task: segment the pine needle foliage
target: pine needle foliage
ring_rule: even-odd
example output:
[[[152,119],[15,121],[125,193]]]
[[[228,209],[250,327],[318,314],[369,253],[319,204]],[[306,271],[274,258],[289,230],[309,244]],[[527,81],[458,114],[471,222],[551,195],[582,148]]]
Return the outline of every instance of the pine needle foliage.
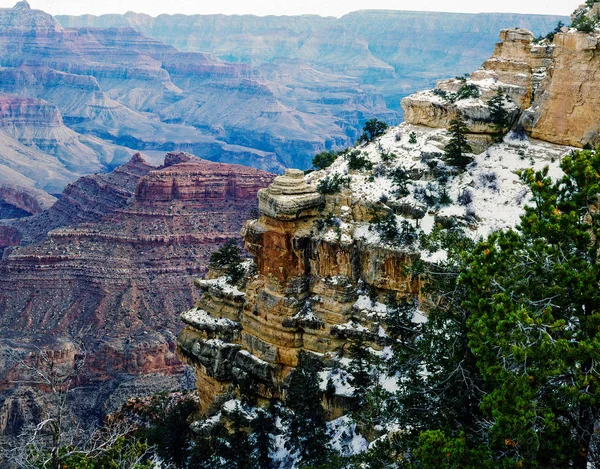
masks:
[[[472,152],[472,149],[467,139],[467,135],[469,130],[461,113],[458,113],[456,117],[450,121],[449,131],[451,138],[444,151],[445,155],[445,160],[451,165],[459,169],[464,171],[468,165],[472,162],[473,158],[466,154]]]

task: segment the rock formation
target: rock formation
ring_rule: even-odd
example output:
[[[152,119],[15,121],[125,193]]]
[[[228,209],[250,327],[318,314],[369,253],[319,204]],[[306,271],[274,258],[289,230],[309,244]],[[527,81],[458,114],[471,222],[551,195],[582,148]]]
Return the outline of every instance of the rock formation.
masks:
[[[557,143],[581,147],[587,144],[594,145],[600,143],[600,125],[598,119],[600,80],[597,73],[600,66],[600,36],[598,32],[592,34],[574,31],[568,31],[556,34],[553,44],[552,63],[547,76],[542,83],[530,109],[526,110],[523,122],[532,137]]]
[[[453,177],[446,187],[451,200],[456,200],[466,190],[472,198],[465,206],[457,203],[448,207],[430,206],[420,194],[438,190],[436,175],[430,171],[432,160],[443,169],[442,152],[446,131],[402,124],[375,143],[359,148],[377,170],[349,171],[347,154],[340,156],[330,168],[305,176],[299,171],[289,170],[258,194],[260,218],[246,222],[242,231],[247,251],[252,254],[256,273],[249,276],[244,287],[232,285],[216,270],[195,284],[204,293],[196,306],[181,315],[185,327],[177,339],[181,354],[196,370],[198,390],[202,407],[206,409],[215,397],[229,390],[248,377],[259,386],[259,395],[264,398],[282,398],[285,392],[285,377],[297,364],[299,351],[306,350],[319,354],[326,362],[345,356],[350,342],[359,336],[377,350],[387,345],[384,326],[388,298],[417,298],[421,292],[420,279],[410,273],[410,267],[417,258],[429,263],[444,256],[443,252],[421,253],[412,242],[388,241],[378,231],[375,217],[387,213],[394,213],[400,227],[404,221],[413,229],[429,233],[434,227],[450,223],[464,228],[468,235],[476,238],[494,229],[515,225],[529,194],[514,172],[534,159],[536,168],[549,164],[555,169],[567,148],[539,142],[516,141],[493,146],[486,155],[480,155],[474,168],[466,175]],[[321,195],[316,188],[318,183],[337,174],[348,179],[347,186],[337,194]],[[410,168],[411,194],[399,198],[392,181],[397,168]],[[416,132],[417,144],[409,144],[410,132]],[[394,159],[386,160],[381,155],[396,154]]]
[[[408,123],[436,128],[447,128],[450,121],[460,112],[465,119],[474,141],[485,142],[485,136],[495,133],[487,101],[501,88],[511,100],[505,105],[511,121],[518,121],[532,137],[554,143],[579,147],[598,142],[600,129],[597,117],[599,80],[596,72],[600,66],[599,43],[600,35],[596,32],[586,33],[564,27],[562,32],[556,34],[552,43],[547,40],[536,42],[532,33],[522,29],[503,30],[500,35],[502,42],[498,43],[491,58],[484,62],[482,67],[470,75],[468,79],[455,79],[439,81],[434,90],[420,92],[403,99],[402,105],[405,110],[405,119]],[[461,97],[461,90],[470,87],[476,91],[474,96]],[[486,148],[486,144],[479,147],[479,152]]]
[[[180,52],[175,48],[142,35],[131,28],[97,28],[65,29],[49,14],[19,4],[13,9],[0,9],[0,89],[7,104],[2,104],[1,129],[20,144],[47,156],[48,161],[33,168],[24,168],[11,160],[9,167],[33,180],[35,187],[57,194],[70,182],[85,174],[110,170],[126,162],[132,153],[129,149],[146,152],[184,150],[214,161],[240,163],[278,172],[291,165],[307,167],[313,154],[323,149],[348,144],[356,137],[364,120],[375,115],[393,117],[380,97],[369,89],[360,89],[355,79],[333,89],[325,102],[312,105],[322,98],[317,88],[300,101],[286,98],[289,93],[274,94],[285,84],[273,84],[250,65],[224,62],[202,53]],[[13,144],[25,164],[32,159],[31,155]],[[44,177],[50,171],[56,172],[56,177]],[[313,87],[318,78],[310,77]]]
[[[163,167],[155,168],[136,155],[125,165],[111,173],[84,177],[66,188],[62,198],[48,210],[28,218],[6,222],[0,229],[0,240],[6,249],[0,264],[0,314],[1,348],[14,350],[25,357],[36,347],[59,352],[84,346],[88,352],[81,398],[94,403],[93,418],[120,404],[121,394],[144,392],[150,374],[157,374],[154,390],[176,387],[181,374],[181,364],[175,354],[175,335],[180,326],[176,314],[199,298],[191,279],[205,272],[209,254],[226,239],[237,237],[242,223],[257,209],[256,193],[274,179],[272,175],[252,168],[208,162],[186,154],[168,154]],[[1,394],[4,410],[21,400],[24,387],[4,387]],[[0,372],[3,381],[16,373],[14,366],[7,364]],[[34,405],[41,405],[41,395],[34,393]],[[0,415],[0,421],[9,417]]]
[[[204,294],[197,305],[180,316],[186,325],[177,340],[181,355],[195,367],[202,408],[206,410],[217,396],[233,391],[248,378],[258,385],[259,398],[284,398],[287,374],[297,365],[299,351],[308,351],[321,355],[327,368],[321,374],[323,391],[348,351],[349,344],[359,336],[377,351],[389,344],[384,326],[391,298],[421,299],[417,320],[423,320],[428,306],[417,275],[411,275],[411,266],[432,264],[447,259],[448,246],[419,247],[415,241],[419,233],[426,235],[450,227],[475,240],[499,229],[515,226],[531,194],[517,175],[520,169],[549,167],[550,177],[560,177],[559,160],[573,148],[567,145],[584,143],[577,134],[590,142],[599,117],[591,111],[597,98],[595,78],[584,65],[565,82],[580,84],[572,93],[581,103],[573,106],[571,95],[561,101],[554,90],[561,85],[555,81],[567,62],[566,43],[593,63],[597,32],[585,35],[568,29],[556,35],[555,44],[535,43],[531,32],[521,29],[504,30],[492,57],[471,76],[438,82],[436,91],[420,92],[403,100],[407,120],[372,143],[360,145],[339,155],[329,168],[306,175],[290,169],[258,194],[260,218],[246,222],[242,231],[246,248],[254,257],[255,274],[249,274],[242,284],[233,285],[217,270],[195,283]],[[466,118],[472,141],[480,146],[473,156],[474,162],[463,173],[444,161],[444,149],[449,139],[448,122],[460,112]],[[514,130],[498,140],[489,102],[503,88],[502,105]],[[565,124],[548,137],[541,132],[561,103],[571,103],[573,119],[563,115]],[[528,127],[531,138],[518,127],[533,115],[543,116]],[[334,380],[335,393],[341,400],[349,391]],[[329,409],[331,418],[339,415],[339,409]],[[572,134],[562,133],[562,129],[574,129]]]

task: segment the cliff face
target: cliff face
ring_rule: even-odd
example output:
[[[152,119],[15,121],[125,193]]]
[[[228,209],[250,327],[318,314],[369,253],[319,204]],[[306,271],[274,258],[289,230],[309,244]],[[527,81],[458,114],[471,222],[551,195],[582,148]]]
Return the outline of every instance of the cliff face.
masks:
[[[25,98],[0,94],[0,131],[20,145],[33,149],[43,155],[35,162],[18,153],[19,159],[15,159],[6,154],[3,159],[6,165],[33,180],[38,188],[59,193],[65,185],[78,175],[97,172],[105,169],[108,162],[115,164],[126,161],[132,153],[126,149],[112,145],[95,138],[86,137],[65,126],[60,112],[56,106],[41,99]]]
[[[191,52],[182,53],[173,47],[143,35],[129,27],[100,29],[87,27],[76,29],[64,29],[49,14],[20,5],[14,8],[0,10],[0,91],[13,97],[41,100],[54,111],[36,136],[29,129],[20,129],[21,120],[13,122],[11,135],[26,145],[37,144],[37,149],[58,159],[59,163],[75,174],[54,192],[59,193],[66,184],[83,174],[109,170],[124,163],[131,155],[121,147],[142,151],[188,151],[210,160],[239,163],[279,172],[290,165],[307,167],[310,163],[308,155],[336,145],[347,145],[357,136],[364,121],[373,115],[394,117],[377,93],[361,87],[356,79],[345,78],[349,85],[329,87],[325,101],[315,80],[308,85],[312,88],[308,95],[295,91],[289,84],[273,82],[249,64],[227,63],[203,53]],[[67,158],[56,145],[58,132],[77,158]],[[59,119],[71,130],[69,135],[57,131]],[[34,174],[33,179],[41,189],[45,178]],[[325,77],[330,81],[337,77]]]
[[[501,35],[502,42],[498,43],[491,57],[483,63],[482,67],[463,80],[454,79],[439,81],[435,90],[419,92],[402,100],[406,122],[436,128],[447,128],[450,122],[460,111],[468,125],[474,142],[486,141],[485,136],[495,133],[488,103],[500,87],[510,99],[506,106],[511,122],[519,122],[532,137],[557,144],[581,147],[587,144],[593,145],[599,141],[599,125],[597,116],[599,80],[596,73],[600,65],[598,32],[585,33],[564,27],[562,32],[556,34],[552,43],[545,41],[536,44],[532,33],[523,29],[502,30]],[[477,93],[475,97],[460,98],[460,89],[466,86],[474,87]],[[455,100],[447,98],[449,93],[459,97]],[[478,151],[485,149],[485,143]]]
[[[131,27],[145,34],[185,51],[208,52],[224,60],[254,64],[267,80],[275,73],[279,76],[275,83],[285,84],[283,88],[271,87],[280,100],[298,99],[306,93],[312,97],[306,105],[315,104],[315,99],[341,99],[357,95],[350,90],[340,93],[336,88],[340,81],[353,80],[355,90],[359,87],[366,91],[372,88],[382,95],[388,108],[401,112],[399,104],[402,97],[434,84],[437,79],[460,74],[478,67],[491,51],[499,29],[515,26],[532,30],[537,35],[551,30],[560,18],[566,23],[567,18],[537,15],[493,14],[461,14],[426,12],[364,10],[351,13],[341,18],[311,16],[259,17],[248,15],[227,16],[223,15],[161,15],[155,18],[143,14],[107,15],[96,17],[88,15],[79,17],[61,16],[57,18],[64,27]],[[318,82],[305,80],[307,71],[320,77]],[[386,118],[393,123],[391,114]]]
[[[360,145],[341,154],[329,168],[306,175],[291,169],[258,194],[260,217],[245,223],[242,233],[246,248],[253,256],[254,269],[242,285],[232,285],[218,271],[195,283],[204,294],[196,306],[180,315],[186,326],[177,339],[181,355],[196,368],[198,390],[204,410],[220,394],[229,393],[247,378],[258,384],[258,395],[263,398],[282,398],[285,394],[287,374],[297,365],[299,352],[304,350],[319,354],[325,362],[321,386],[322,390],[332,376],[338,405],[350,391],[337,375],[352,341],[360,337],[375,350],[384,353],[388,344],[385,323],[391,298],[421,299],[416,321],[425,320],[428,299],[423,297],[419,277],[410,273],[416,260],[431,265],[446,259],[450,246],[418,244],[416,238],[450,228],[476,240],[496,230],[515,226],[531,195],[516,174],[527,166],[539,170],[548,165],[550,177],[560,177],[559,160],[576,145],[594,141],[600,120],[594,110],[597,102],[595,74],[600,65],[595,63],[597,33],[584,34],[567,29],[557,35],[554,43],[534,43],[531,32],[520,29],[504,30],[491,58],[469,77],[440,81],[434,91],[420,92],[403,100],[407,120],[370,144]],[[444,161],[444,149],[449,140],[448,124],[459,112],[465,117],[475,151],[472,163],[463,172]],[[502,88],[505,97],[500,100],[513,129],[498,142],[489,102]],[[329,408],[331,418],[339,415],[340,407]],[[559,124],[558,110],[567,108]],[[518,127],[526,123],[530,137]],[[566,77],[568,65],[574,67],[571,77]]]
[[[428,233],[443,226],[459,227],[468,236],[476,238],[502,227],[514,226],[529,195],[515,173],[533,162],[537,169],[549,164],[554,174],[566,147],[524,140],[513,140],[494,145],[476,159],[476,164],[465,174],[453,173],[443,162],[441,150],[448,138],[446,132],[403,123],[373,144],[357,147],[374,169],[349,170],[350,153],[340,156],[329,169],[304,176],[301,171],[289,170],[258,194],[260,217],[245,223],[242,233],[246,248],[254,257],[255,274],[250,275],[244,288],[232,285],[216,271],[195,283],[204,294],[195,307],[180,316],[186,325],[178,339],[179,350],[186,361],[195,367],[201,404],[205,410],[216,396],[230,390],[247,377],[257,384],[262,398],[283,398],[287,374],[297,365],[299,352],[305,350],[320,354],[328,365],[322,385],[335,373],[333,363],[346,355],[350,342],[360,336],[377,351],[386,347],[385,318],[390,297],[411,299],[421,297],[420,278],[411,274],[410,266],[417,260],[434,262],[445,259],[445,250],[421,251],[411,234]],[[339,193],[322,195],[315,190],[318,184],[334,177],[347,179]],[[398,228],[398,235],[389,239],[376,220],[391,215]],[[395,179],[399,171],[407,171],[408,194],[399,194]],[[452,202],[445,206],[433,201],[443,189]],[[349,392],[340,385],[336,392],[341,400]],[[329,408],[331,418],[338,416],[340,408]],[[441,183],[437,180],[442,172],[448,179]],[[410,144],[413,131],[418,142]]]
[[[0,230],[0,240],[7,246],[0,264],[0,329],[3,339],[0,346],[26,356],[35,346],[59,352],[68,348],[87,348],[88,356],[82,378],[88,384],[81,389],[81,400],[97,401],[92,417],[118,405],[123,394],[145,393],[150,373],[158,373],[157,381],[149,389],[157,391],[178,386],[182,367],[175,354],[175,333],[179,328],[176,314],[199,298],[191,278],[205,272],[209,254],[226,239],[237,237],[242,223],[256,210],[257,191],[272,181],[274,175],[250,168],[208,162],[186,154],[168,154],[162,167],[154,168],[137,155],[127,164],[112,173],[85,177],[67,187],[63,196],[51,209],[26,219],[7,222]],[[1,395],[6,410],[14,400],[19,403],[25,388],[8,386]],[[3,381],[19,371],[9,364],[0,371]],[[33,392],[35,405],[43,405],[42,393]]]
[[[555,35],[554,44],[553,60],[548,75],[542,83],[530,109],[526,111],[523,121],[524,125],[533,137],[552,142],[581,147],[588,143],[594,145],[600,143],[600,124],[598,120],[598,111],[600,104],[600,78],[597,73],[600,68],[600,34],[571,31]]]

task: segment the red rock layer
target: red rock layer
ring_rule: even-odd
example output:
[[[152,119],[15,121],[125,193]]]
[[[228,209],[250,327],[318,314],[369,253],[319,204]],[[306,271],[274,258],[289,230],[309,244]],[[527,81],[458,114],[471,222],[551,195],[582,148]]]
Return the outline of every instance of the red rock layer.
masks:
[[[63,197],[51,210],[31,218],[48,224],[52,213],[71,221],[90,220],[86,223],[72,224],[53,229],[43,241],[7,250],[0,264],[0,334],[14,348],[57,341],[70,344],[78,337],[84,342],[91,358],[86,365],[86,375],[91,384],[90,393],[97,393],[99,384],[109,382],[124,373],[133,377],[134,382],[149,373],[180,373],[182,367],[175,354],[175,335],[179,327],[178,314],[196,301],[198,293],[191,280],[205,271],[209,255],[227,238],[238,237],[242,223],[256,211],[256,193],[272,181],[273,175],[255,169],[172,155],[167,160],[174,165],[153,169],[137,157],[111,175],[85,177],[68,187]],[[101,221],[94,221],[103,210],[107,214]]]

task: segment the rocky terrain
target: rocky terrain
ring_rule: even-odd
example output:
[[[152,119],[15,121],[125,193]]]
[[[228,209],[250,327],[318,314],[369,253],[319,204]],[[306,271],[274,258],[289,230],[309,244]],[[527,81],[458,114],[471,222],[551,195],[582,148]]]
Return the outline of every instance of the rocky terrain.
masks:
[[[353,394],[346,369],[349,343],[360,337],[380,359],[390,355],[385,325],[390,299],[421,299],[414,322],[426,321],[428,305],[419,276],[410,272],[413,265],[431,266],[445,260],[451,247],[433,243],[423,248],[416,239],[451,228],[476,241],[497,230],[515,226],[532,194],[518,177],[519,169],[548,167],[551,178],[561,177],[560,161],[573,147],[597,143],[598,115],[594,111],[598,78],[591,70],[598,70],[598,31],[584,32],[566,27],[551,40],[535,41],[532,33],[523,29],[504,29],[491,57],[469,77],[439,81],[434,90],[419,92],[402,100],[406,121],[373,141],[346,150],[327,168],[307,175],[291,169],[258,194],[260,217],[246,222],[242,232],[247,250],[253,255],[257,273],[247,277],[244,283],[234,285],[218,270],[196,284],[204,294],[194,308],[180,315],[186,326],[177,340],[181,355],[195,367],[202,407],[215,413],[215,396],[236,396],[230,392],[248,378],[257,385],[260,398],[285,397],[287,376],[297,365],[300,351],[310,351],[322,357],[327,368],[321,372],[321,389],[330,393],[326,402],[330,420],[344,413],[344,399]],[[449,122],[460,114],[465,119],[473,160],[463,172],[448,164],[443,152],[450,139]],[[497,95],[513,130],[498,139],[490,102]],[[381,387],[393,391],[397,385],[395,379],[382,377]],[[554,116],[563,109],[562,120]],[[600,20],[600,9],[594,19]]]
[[[414,92],[434,85],[436,80],[451,75],[461,75],[478,67],[491,52],[499,30],[510,27],[524,27],[539,35],[552,30],[559,19],[567,23],[567,18],[537,15],[497,14],[463,14],[431,12],[366,10],[354,12],[339,18],[310,15],[284,17],[241,15],[236,16],[214,15],[161,15],[155,18],[131,12],[124,15],[82,16],[58,16],[58,20],[64,27],[131,27],[145,35],[162,41],[184,51],[206,52],[228,61],[252,64],[271,83],[270,87],[278,98],[293,108],[304,93],[311,96],[306,105],[334,105],[340,80],[345,83],[346,93],[351,93],[351,87],[374,90],[382,96],[388,108],[401,113],[400,99]]]
[[[88,410],[79,412],[92,420],[118,405],[122,396],[178,387],[182,369],[175,353],[175,335],[180,327],[176,314],[199,298],[192,279],[206,271],[209,254],[227,238],[237,238],[242,222],[256,210],[256,193],[274,179],[272,174],[250,168],[209,162],[184,153],[169,153],[159,168],[147,164],[139,154],[111,173],[84,177],[66,187],[60,200],[49,209],[28,218],[6,221],[0,228],[0,238],[4,252],[0,265],[0,330],[3,361],[0,370],[2,378],[0,432],[18,432],[27,418],[39,414],[43,401],[41,395],[26,386],[13,386],[20,372],[14,357],[26,357],[37,349],[52,351],[67,362],[87,351],[76,403]]]
[[[308,167],[313,154],[324,149],[345,147],[355,141],[364,122],[374,116],[395,125],[401,118],[400,98],[435,81],[438,77],[469,70],[488,53],[496,30],[508,26],[525,26],[539,33],[550,30],[559,18],[511,15],[438,15],[398,12],[357,12],[340,19],[313,17],[272,18],[191,16],[154,18],[133,14],[102,17],[60,17],[61,22],[21,1],[13,9],[0,9],[0,143],[5,150],[0,159],[0,186],[10,179],[12,189],[31,194],[38,190],[57,196],[67,184],[86,174],[106,172],[126,162],[135,151],[143,151],[150,160],[162,151],[185,150],[209,160],[247,165],[280,173],[285,167]],[[3,218],[23,215],[7,199],[2,207]]]
[[[64,28],[51,16],[21,1],[13,9],[0,9],[0,139],[8,151],[1,156],[2,174],[17,172],[21,185],[59,194],[66,185],[83,175],[111,170],[127,161],[133,152],[142,150],[151,156],[156,152],[185,150],[209,160],[242,164],[279,172],[288,166],[308,166],[312,154],[322,149],[348,144],[356,138],[363,122],[373,116],[396,118],[376,92],[362,88],[356,80],[325,74],[320,79],[339,82],[320,97],[318,88],[300,101],[283,99],[275,93],[277,76],[266,77],[250,65],[229,63],[203,53],[183,52],[129,28]],[[306,78],[313,85],[320,80],[309,73]]]

